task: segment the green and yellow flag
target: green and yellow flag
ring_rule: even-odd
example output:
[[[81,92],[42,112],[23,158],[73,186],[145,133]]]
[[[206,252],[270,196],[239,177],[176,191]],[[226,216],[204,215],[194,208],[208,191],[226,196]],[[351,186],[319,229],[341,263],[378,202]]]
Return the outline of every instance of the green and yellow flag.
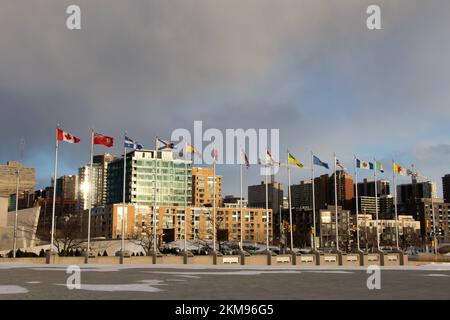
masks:
[[[290,153],[288,153],[288,162],[291,163],[295,164],[298,168],[302,169],[303,168],[303,164],[302,164]]]

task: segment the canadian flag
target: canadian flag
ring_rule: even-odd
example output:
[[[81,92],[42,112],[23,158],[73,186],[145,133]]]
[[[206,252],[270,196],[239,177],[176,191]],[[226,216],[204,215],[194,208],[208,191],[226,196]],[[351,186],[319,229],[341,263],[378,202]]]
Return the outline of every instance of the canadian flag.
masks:
[[[69,133],[62,130],[58,128],[56,134],[58,142],[59,141],[64,141],[70,143],[79,143],[80,141],[80,139],[74,136]]]

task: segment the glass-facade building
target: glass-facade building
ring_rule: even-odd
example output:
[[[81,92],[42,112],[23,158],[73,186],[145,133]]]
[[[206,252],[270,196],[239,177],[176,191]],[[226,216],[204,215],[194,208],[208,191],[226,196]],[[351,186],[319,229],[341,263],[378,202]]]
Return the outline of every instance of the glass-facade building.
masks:
[[[192,162],[181,159],[175,159],[173,151],[137,150],[126,153],[126,175],[125,198],[126,203],[134,203],[139,205],[160,206],[184,206],[186,202],[188,206],[192,204]],[[108,191],[107,204],[122,203],[123,199],[123,166],[124,162],[123,158],[111,162],[108,166]]]

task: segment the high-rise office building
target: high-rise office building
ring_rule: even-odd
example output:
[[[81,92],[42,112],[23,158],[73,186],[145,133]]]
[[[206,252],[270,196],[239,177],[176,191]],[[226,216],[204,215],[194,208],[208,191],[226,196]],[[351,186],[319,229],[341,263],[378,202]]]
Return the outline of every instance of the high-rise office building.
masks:
[[[375,195],[375,185],[373,180],[364,179],[363,182],[359,182],[357,185],[358,189],[358,196],[374,197]],[[381,180],[377,180],[377,197],[389,195],[390,193],[390,184],[388,180],[380,179]]]
[[[422,198],[437,198],[437,190],[435,182],[425,181],[427,182],[418,182],[407,184],[402,184],[397,186],[397,199],[398,197],[397,203],[401,205],[408,205],[414,202],[414,199],[418,200]]]
[[[337,170],[336,173],[337,198],[338,200],[337,204],[346,210],[350,210],[352,207],[352,203],[354,196],[354,184],[352,176],[346,172],[342,170]],[[331,193],[332,194],[330,198],[329,203],[335,205],[334,182],[334,172],[330,177],[329,182]]]
[[[91,198],[92,207],[104,206],[106,203],[108,183],[107,182],[108,165],[117,158],[110,154],[104,154],[102,155],[95,155],[93,158],[92,175],[92,179],[91,181],[90,164],[87,164],[79,169],[79,199],[80,207],[83,211],[89,208],[89,195]]]
[[[100,155],[95,155],[93,158],[93,163],[101,165],[97,174],[97,185],[98,191],[96,195],[97,197],[95,201],[101,205],[105,205],[107,196],[107,174],[108,164],[118,158],[108,153]]]
[[[249,207],[258,208],[266,208],[266,186],[264,181],[262,181],[261,184],[257,185],[248,186],[248,203]],[[278,182],[269,182],[267,188],[268,186],[268,207],[273,210],[274,214],[278,214],[280,208],[283,204],[283,185]]]
[[[179,206],[190,205],[192,201],[192,174],[191,161],[187,161],[182,159],[175,159],[173,151],[139,150],[135,150],[127,153],[126,158],[126,186],[125,199],[127,203],[132,203],[143,205],[170,206]],[[107,204],[121,203],[123,200],[123,159],[117,159],[108,164],[108,177]]]
[[[358,196],[359,213],[366,214],[376,214],[376,205],[378,205],[378,210],[379,218],[389,219],[393,216],[394,200],[391,195],[384,195],[377,198],[373,197],[365,196]]]
[[[272,181],[268,183],[268,208],[272,210],[273,216],[273,233],[276,238],[280,237],[279,230],[279,223],[280,225],[279,213],[283,206],[283,185],[278,182],[274,182],[272,177]],[[248,206],[251,208],[266,208],[266,186],[264,181],[262,181],[261,184],[257,185],[248,186]]]
[[[87,210],[89,207],[89,198],[92,207],[102,206],[103,204],[101,201],[101,194],[103,191],[98,183],[101,178],[102,169],[100,164],[94,163],[92,166],[92,173],[90,165],[86,165],[80,168],[78,172],[79,180],[79,205],[81,210]]]
[[[56,193],[57,197],[61,197],[62,199],[73,200],[78,200],[78,193],[79,189],[78,180],[78,176],[76,175],[64,175],[57,179],[57,188]]]
[[[207,167],[193,167],[192,170],[192,198],[193,206],[198,207],[208,206],[212,206],[213,202],[214,181],[213,168]],[[218,207],[222,205],[222,176],[216,174],[215,179],[216,177],[215,189],[216,187],[216,206]]]
[[[292,195],[291,206],[294,208],[311,208],[312,204],[312,185],[310,180],[305,180],[307,181],[301,181],[300,184],[295,185],[291,185],[291,197]]]
[[[444,202],[449,203],[450,203],[450,174],[447,174],[443,177],[442,178],[443,194]]]
[[[319,177],[316,177],[314,180],[315,202],[316,210],[325,209],[327,209],[328,206],[331,202],[331,193],[333,189],[332,188],[330,184],[330,179],[328,174],[324,174]],[[318,213],[318,211],[316,211],[316,216]],[[333,195],[334,197],[334,192]]]

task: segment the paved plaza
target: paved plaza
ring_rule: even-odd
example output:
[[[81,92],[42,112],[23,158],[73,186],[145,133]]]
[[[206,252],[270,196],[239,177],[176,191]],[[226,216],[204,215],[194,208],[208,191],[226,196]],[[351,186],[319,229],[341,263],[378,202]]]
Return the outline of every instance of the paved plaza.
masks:
[[[337,267],[317,267],[309,268],[297,266],[270,267],[238,266],[208,266],[152,265],[146,266],[138,265],[90,265],[72,266],[70,274],[66,265],[33,265],[2,263],[0,267],[0,299],[201,299],[217,299],[230,300],[253,299],[386,299],[450,299],[450,264],[431,264],[420,266],[392,267],[380,267],[380,289],[369,290],[367,284],[370,275],[364,267],[349,268]],[[77,276],[79,280],[79,287],[71,288],[77,280]]]

